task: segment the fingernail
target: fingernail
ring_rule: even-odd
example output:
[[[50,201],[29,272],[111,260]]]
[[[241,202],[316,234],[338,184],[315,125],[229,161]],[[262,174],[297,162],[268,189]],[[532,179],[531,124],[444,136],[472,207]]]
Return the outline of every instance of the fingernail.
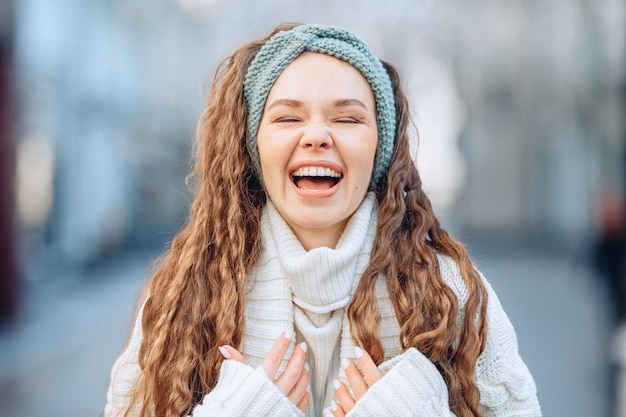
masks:
[[[331,409],[333,412],[337,410],[337,403],[333,400],[331,400]]]
[[[345,358],[342,358],[341,361],[341,366],[344,370],[348,368],[350,364],[349,360]]]
[[[301,343],[301,349],[304,350],[302,351],[306,353],[308,348],[306,343],[304,342]]]
[[[295,334],[294,332],[289,330],[284,332],[284,337],[288,340],[290,341],[293,340]]]
[[[308,362],[305,362],[304,364],[304,368],[308,373],[310,370],[310,368]]]
[[[311,396],[312,394],[310,385],[307,385],[306,392],[310,394]]]
[[[220,346],[218,348],[220,352],[225,359],[230,359],[231,355],[230,354],[224,347]]]
[[[333,383],[335,390],[336,390],[340,389],[341,385],[339,381],[339,380],[334,379]]]
[[[357,358],[359,358],[363,357],[364,353],[362,349],[358,346],[354,348],[354,351]]]

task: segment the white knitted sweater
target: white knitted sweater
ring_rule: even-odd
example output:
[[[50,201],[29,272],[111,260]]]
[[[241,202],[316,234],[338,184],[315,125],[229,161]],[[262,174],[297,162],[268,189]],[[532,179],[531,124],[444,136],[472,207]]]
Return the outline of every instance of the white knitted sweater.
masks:
[[[194,417],[226,416],[230,417],[295,416],[317,416],[332,417],[329,406],[334,394],[332,381],[338,378],[348,384],[339,362],[341,358],[354,358],[354,347],[345,310],[351,299],[359,278],[368,262],[377,219],[377,212],[374,195],[369,194],[351,219],[335,249],[319,248],[306,252],[269,201],[262,219],[263,248],[259,261],[250,273],[246,292],[245,329],[242,351],[247,364],[227,360],[223,362],[217,385],[192,412]],[[399,328],[384,280],[380,279],[376,286],[381,316],[381,340],[385,353],[385,361],[379,367],[384,374],[383,378],[370,388],[348,416],[455,416],[449,406],[446,384],[436,368],[423,354],[413,348],[403,352],[399,342]],[[481,393],[480,409],[484,417],[541,416],[533,379],[518,353],[515,332],[491,287],[485,280],[488,291],[488,337],[485,351],[478,360],[475,376]],[[257,367],[281,332],[295,330],[297,342],[305,340],[309,347],[307,357],[310,367],[311,402],[305,414],[296,408]],[[119,417],[127,407],[131,388],[141,371],[136,360],[142,338],[140,309],[128,346],[113,366],[104,417]],[[442,278],[458,297],[460,307],[465,304],[467,292],[457,266],[450,258],[438,256]],[[293,345],[283,361],[282,371],[293,351]]]

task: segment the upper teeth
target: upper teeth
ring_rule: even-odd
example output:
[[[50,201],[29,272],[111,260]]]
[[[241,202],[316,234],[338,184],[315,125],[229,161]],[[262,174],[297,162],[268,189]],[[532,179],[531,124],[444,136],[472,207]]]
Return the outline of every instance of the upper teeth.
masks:
[[[297,170],[292,174],[294,177],[315,176],[336,177],[340,177],[341,175],[340,173],[333,170],[329,168],[309,166],[307,167],[302,167]]]

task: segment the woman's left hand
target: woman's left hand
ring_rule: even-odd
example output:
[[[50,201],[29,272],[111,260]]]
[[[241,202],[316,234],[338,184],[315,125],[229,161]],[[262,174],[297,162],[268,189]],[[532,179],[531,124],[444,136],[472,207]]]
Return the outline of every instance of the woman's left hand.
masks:
[[[363,397],[369,388],[375,383],[382,378],[382,374],[367,352],[356,346],[355,351],[356,360],[361,370],[361,373],[356,365],[350,360],[343,358],[341,363],[351,387],[355,397],[352,396],[345,385],[338,380],[334,380],[334,385],[338,402],[331,401],[331,409],[334,417],[343,417],[351,410],[359,399]]]

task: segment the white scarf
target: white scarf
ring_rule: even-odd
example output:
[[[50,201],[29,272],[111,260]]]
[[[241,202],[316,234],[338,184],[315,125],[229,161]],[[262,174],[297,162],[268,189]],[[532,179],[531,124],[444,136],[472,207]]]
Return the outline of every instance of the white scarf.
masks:
[[[369,261],[373,239],[376,228],[378,211],[374,194],[369,193],[350,219],[335,249],[320,247],[307,252],[269,200],[262,216],[262,247],[259,260],[248,276],[245,313],[246,328],[242,350],[247,363],[252,366],[259,366],[276,339],[285,331],[297,331],[298,342],[306,341],[310,348],[307,358],[311,366],[311,380],[314,407],[309,407],[310,414],[314,415],[315,409],[327,406],[326,401],[333,396],[332,379],[344,376],[339,365],[340,358],[354,358],[354,348],[345,309],[350,302],[360,278]],[[391,336],[386,351],[386,357],[392,357],[402,352],[397,339],[399,331],[383,280],[378,280],[377,291],[385,329],[382,333]],[[293,347],[284,358],[281,372],[292,353]],[[336,351],[338,341],[341,349]]]

